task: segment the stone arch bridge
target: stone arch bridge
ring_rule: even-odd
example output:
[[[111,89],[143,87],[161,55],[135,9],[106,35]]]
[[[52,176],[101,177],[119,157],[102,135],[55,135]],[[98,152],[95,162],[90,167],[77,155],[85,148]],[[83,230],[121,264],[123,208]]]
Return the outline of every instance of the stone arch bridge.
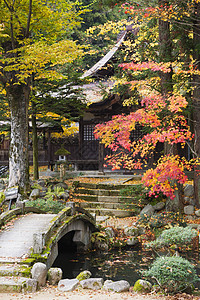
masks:
[[[90,239],[92,232],[98,231],[95,220],[92,215],[85,210],[75,206],[74,203],[69,203],[70,206],[65,208],[58,214],[45,214],[37,209],[27,207],[25,208],[17,208],[1,215],[0,222],[0,228],[6,223],[8,224],[5,229],[0,231],[0,264],[3,262],[11,263],[15,262],[16,263],[32,264],[37,261],[43,262],[50,268],[57,256],[59,251],[58,246],[59,241],[64,238],[70,233],[71,242],[75,243],[78,251],[86,250],[90,244]],[[25,214],[21,215],[23,211]],[[9,223],[6,222],[11,219]]]

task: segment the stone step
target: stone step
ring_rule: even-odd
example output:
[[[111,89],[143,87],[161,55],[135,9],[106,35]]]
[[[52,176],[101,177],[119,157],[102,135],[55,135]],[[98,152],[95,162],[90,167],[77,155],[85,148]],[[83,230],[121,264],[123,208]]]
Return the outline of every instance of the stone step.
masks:
[[[92,195],[88,195],[84,194],[83,195],[77,194],[73,194],[73,197],[79,199],[90,202],[98,202],[98,196],[96,195],[97,196]]]
[[[105,183],[97,183],[99,184],[92,183],[78,182],[76,188],[81,188],[79,187],[90,189],[95,189],[112,190],[120,190],[129,187],[131,187],[135,184],[123,184]],[[138,182],[139,185],[140,183],[141,177],[139,177],[136,179]]]
[[[136,212],[132,210],[121,210],[115,209],[99,208],[90,208],[87,210],[91,213],[95,213],[98,216],[112,216],[122,218],[129,217],[137,215],[137,212]]]
[[[124,210],[129,209],[127,210],[132,209],[134,210],[137,209],[139,210],[138,206],[134,204],[129,204],[117,203],[107,202],[109,203],[103,202],[81,202],[80,201],[79,206],[85,209],[94,208],[99,208],[116,209],[122,209]]]
[[[30,269],[28,265],[24,265],[8,264],[1,264],[0,267],[0,276],[17,276],[30,277],[31,273],[30,274]]]
[[[30,278],[22,277],[0,277],[0,292],[9,292],[13,293],[20,292],[18,293],[25,292],[36,292],[37,288],[37,284],[36,280]]]
[[[109,202],[118,203],[122,203],[128,201],[128,200],[131,201],[131,198],[127,197],[110,196],[98,196],[98,201],[101,202]]]
[[[134,204],[136,205],[138,204],[138,200],[134,200],[134,198],[133,197],[113,196],[98,196],[82,194],[74,194],[74,198],[80,199],[89,202],[105,202],[122,203]]]
[[[4,257],[0,257],[0,265],[8,264],[12,265],[16,264],[20,265],[24,265],[24,264],[30,267],[31,266],[32,266],[35,261],[35,259],[33,258],[23,258],[25,259],[19,258]]]
[[[83,194],[101,196],[120,196],[120,190],[113,190],[97,189],[93,189],[81,188],[77,188],[76,190],[76,194]]]

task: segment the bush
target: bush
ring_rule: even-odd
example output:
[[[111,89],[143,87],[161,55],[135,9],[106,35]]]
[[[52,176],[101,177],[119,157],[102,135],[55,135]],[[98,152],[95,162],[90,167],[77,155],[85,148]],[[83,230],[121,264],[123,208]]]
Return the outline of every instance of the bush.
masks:
[[[137,202],[140,207],[140,205],[142,206],[149,201],[147,201],[147,191],[145,187],[141,184],[134,184],[136,185],[128,186],[120,190],[120,195],[122,198],[125,197],[130,197],[132,198],[131,201]],[[127,202],[127,199],[126,200]]]
[[[193,283],[199,280],[194,267],[189,261],[181,257],[159,257],[153,263],[149,270],[145,271],[144,276],[152,278],[156,280],[162,290],[163,290],[167,293],[174,294],[183,291],[189,287],[190,289],[193,285]]]
[[[56,214],[64,208],[65,206],[64,204],[59,202],[55,200],[50,199],[44,200],[46,199],[37,199],[28,202],[28,206],[33,207],[39,208],[40,209],[47,213],[54,213]]]
[[[52,200],[59,199],[59,198],[65,191],[63,187],[57,186],[54,187],[53,192],[51,188],[51,187],[52,186],[48,187],[48,191],[46,193],[45,198],[48,200]]]
[[[197,232],[196,230],[191,228],[192,227],[181,227],[177,226],[163,231],[159,237],[154,241],[149,243],[148,246],[152,247],[153,248],[159,248],[166,247],[168,248],[173,245],[182,246],[184,246],[192,242],[192,239],[197,236]]]
[[[138,224],[149,227],[154,228],[158,228],[163,227],[169,224],[169,222],[171,226],[179,226],[186,227],[187,225],[187,224],[184,218],[180,213],[168,212],[161,212],[163,213],[159,213],[152,216],[150,216],[142,214],[138,220]]]

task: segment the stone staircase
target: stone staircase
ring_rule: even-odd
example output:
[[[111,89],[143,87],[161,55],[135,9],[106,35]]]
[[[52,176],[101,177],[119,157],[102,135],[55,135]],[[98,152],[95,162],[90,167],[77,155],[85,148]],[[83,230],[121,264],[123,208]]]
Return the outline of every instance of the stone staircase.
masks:
[[[136,215],[140,212],[141,208],[141,203],[136,202],[133,197],[126,197],[121,195],[120,190],[133,185],[126,184],[126,185],[122,184],[102,183],[97,184],[89,183],[77,182],[77,183],[73,197],[80,200],[79,205],[81,207],[88,210],[90,213],[94,213],[98,216],[107,216],[124,217],[128,217]]]
[[[29,277],[32,275],[30,274],[31,266],[30,264],[24,264],[24,262],[20,261],[20,260],[7,258],[3,259],[1,257],[0,262],[0,292],[35,292],[37,289],[37,283]]]

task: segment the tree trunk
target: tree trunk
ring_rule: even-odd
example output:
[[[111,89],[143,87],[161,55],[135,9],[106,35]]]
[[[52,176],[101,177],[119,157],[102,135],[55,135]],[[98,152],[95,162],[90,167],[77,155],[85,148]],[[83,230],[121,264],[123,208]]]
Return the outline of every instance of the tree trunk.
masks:
[[[36,117],[34,111],[34,103],[32,103],[32,110],[33,108],[32,117],[32,138],[33,156],[33,178],[34,180],[38,180],[39,178],[38,161],[38,141],[37,132]]]
[[[160,62],[171,62],[172,60],[172,47],[170,29],[170,23],[161,19],[159,19],[159,58]],[[172,91],[173,87],[172,82],[172,71],[167,73],[161,72],[160,71],[161,85],[161,93],[164,95],[168,94]],[[167,1],[159,0],[159,5],[165,5]]]
[[[159,56],[160,62],[172,62],[172,46],[170,28],[170,24],[168,21],[164,21],[161,19],[159,19]],[[176,184],[177,188],[175,192],[175,198],[176,199],[172,200],[168,197],[166,205],[167,210],[172,211],[182,211],[183,209],[183,195],[182,191],[183,189],[181,185],[176,182],[172,182],[172,184]],[[161,72],[160,74],[161,82],[161,92],[163,96],[166,96],[171,94],[173,90],[172,72],[171,68],[171,72],[165,73]],[[177,153],[177,149],[178,148],[165,142],[164,147],[164,154],[166,155],[170,154],[172,155],[176,155]],[[163,5],[163,6],[167,4],[167,2],[162,0],[159,0],[159,6]]]
[[[10,85],[7,89],[7,94],[10,108],[11,116],[11,132],[10,143],[9,166],[9,187],[18,186],[21,193],[28,191],[29,187],[29,175],[28,152],[28,107],[29,87],[26,85],[19,85]]]
[[[200,159],[200,76],[198,75],[194,75],[194,86],[193,101],[194,111],[193,109],[194,130],[195,137],[194,140],[194,149],[197,155],[198,159]],[[200,69],[200,53],[199,49],[200,45],[200,3],[196,3],[194,20],[195,18],[193,33],[194,31],[194,58],[196,61],[196,65],[199,71]],[[194,171],[194,182],[195,198],[195,202],[198,207],[200,206],[200,174],[200,165],[197,165]]]

